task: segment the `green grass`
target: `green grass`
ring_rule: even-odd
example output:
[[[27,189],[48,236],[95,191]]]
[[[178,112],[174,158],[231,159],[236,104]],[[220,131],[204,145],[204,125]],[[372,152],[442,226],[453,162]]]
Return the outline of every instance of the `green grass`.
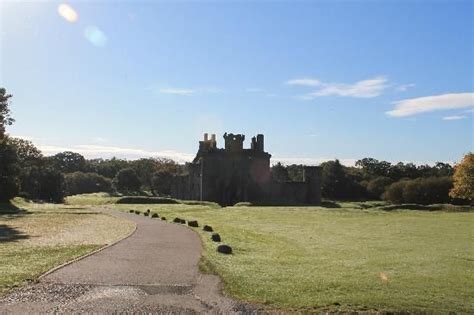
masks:
[[[85,194],[69,196],[65,198],[65,204],[74,205],[101,205],[112,204],[118,201],[121,197],[112,196],[107,193],[94,193],[90,194]]]
[[[330,209],[315,207],[241,207],[216,208],[199,205],[133,205],[134,209],[143,211],[148,209],[170,218],[178,216],[187,220],[198,220],[200,225],[210,224],[221,236],[224,243],[233,246],[234,255],[227,256],[216,253],[216,244],[210,241],[210,234],[195,228],[202,238],[205,251],[201,264],[202,270],[216,272],[222,277],[226,292],[239,299],[266,304],[276,308],[304,310],[308,309],[341,311],[352,310],[416,311],[439,312],[474,312],[473,296],[474,290],[474,212],[453,213],[406,210],[383,211],[376,208],[363,209],[355,203],[346,203],[340,208]],[[112,206],[127,212],[131,205],[113,205]]]
[[[134,229],[134,224],[129,221],[94,212],[85,207],[29,203],[22,199],[17,198],[13,205],[0,205],[0,296],[29,280],[34,280],[43,273],[56,266],[76,258],[123,237]]]

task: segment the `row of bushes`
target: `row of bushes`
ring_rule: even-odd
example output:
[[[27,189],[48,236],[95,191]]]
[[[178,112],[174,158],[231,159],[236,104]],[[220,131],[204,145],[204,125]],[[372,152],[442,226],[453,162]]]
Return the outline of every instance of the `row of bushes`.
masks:
[[[449,177],[432,177],[430,178],[419,178],[411,180],[403,180],[390,184],[381,195],[383,200],[396,204],[409,204],[413,203],[425,205],[432,204],[453,202],[449,196],[449,192],[453,186],[453,180]]]

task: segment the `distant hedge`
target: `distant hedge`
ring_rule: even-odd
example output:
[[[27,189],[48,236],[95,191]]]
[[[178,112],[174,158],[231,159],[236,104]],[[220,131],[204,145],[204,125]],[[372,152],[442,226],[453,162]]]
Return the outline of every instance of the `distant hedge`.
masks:
[[[394,204],[420,204],[425,205],[439,203],[448,203],[452,200],[449,196],[449,192],[453,185],[452,179],[449,177],[432,177],[428,178],[419,178],[412,180],[403,180],[394,183],[389,186],[388,187],[382,196],[384,200]]]
[[[123,197],[119,198],[116,202],[116,204],[180,204],[177,200],[169,198],[156,197],[134,196],[126,196],[128,197]]]

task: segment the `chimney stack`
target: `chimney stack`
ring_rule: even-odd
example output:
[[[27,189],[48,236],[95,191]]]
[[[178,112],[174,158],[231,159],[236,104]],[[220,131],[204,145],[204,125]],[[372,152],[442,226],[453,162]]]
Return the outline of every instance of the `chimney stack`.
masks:
[[[208,133],[204,133],[204,141],[208,141]]]

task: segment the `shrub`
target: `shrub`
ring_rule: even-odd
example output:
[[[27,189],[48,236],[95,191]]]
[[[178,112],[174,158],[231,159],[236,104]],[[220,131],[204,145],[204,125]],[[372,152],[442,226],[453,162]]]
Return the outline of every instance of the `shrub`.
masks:
[[[129,210],[130,213],[134,213],[134,210]]]
[[[219,245],[217,248],[217,252],[224,254],[232,254],[232,248],[228,245]]]
[[[167,220],[166,217],[161,217],[161,220],[166,221]]]
[[[143,216],[149,216],[149,213],[147,212],[142,213],[145,215]]]
[[[219,234],[217,233],[213,233],[211,236],[211,240],[215,242],[221,242],[221,238]]]
[[[432,177],[428,178],[419,178],[412,180],[405,180],[394,183],[390,186],[383,195],[384,200],[388,201],[395,204],[409,203],[410,204],[421,204],[425,205],[437,203],[447,203],[450,201],[449,192],[453,185],[452,183],[452,179],[448,177]]]
[[[178,204],[179,202],[173,199],[169,198],[154,197],[134,196],[129,196],[127,197],[123,197],[119,198],[116,202],[118,204]]]
[[[135,214],[139,215],[141,212],[137,210],[135,210]]]
[[[176,217],[173,221],[175,223],[181,223],[181,219]]]
[[[156,213],[153,213],[151,217],[153,218],[157,218],[160,216]]]
[[[203,231],[209,232],[213,232],[213,228],[211,226],[207,225],[206,224],[203,228]]]
[[[198,227],[199,225],[198,226],[198,221],[194,220],[190,220],[192,221],[188,221],[188,226],[193,227]]]
[[[369,197],[376,199],[380,199],[382,194],[384,193],[387,187],[393,183],[393,180],[388,177],[386,177],[380,176],[368,182],[366,188],[369,195]]]

